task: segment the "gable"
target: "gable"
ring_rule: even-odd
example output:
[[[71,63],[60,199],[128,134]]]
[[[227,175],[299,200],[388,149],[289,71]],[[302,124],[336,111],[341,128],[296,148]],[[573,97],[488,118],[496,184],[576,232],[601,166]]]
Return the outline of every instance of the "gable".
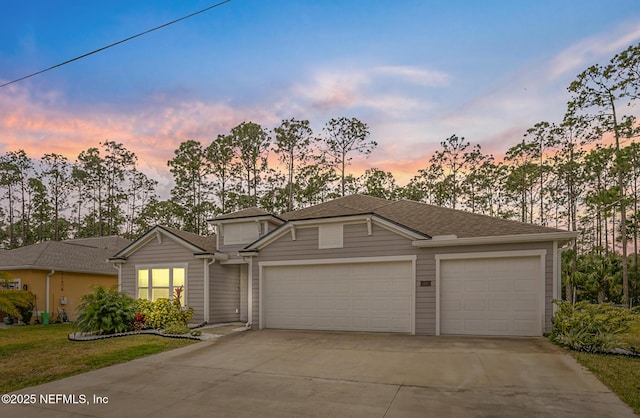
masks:
[[[153,242],[161,243],[167,240],[175,243],[184,248],[192,254],[215,254],[215,236],[206,237],[158,226],[150,230],[131,244],[110,258],[111,262],[126,259],[136,252]]]

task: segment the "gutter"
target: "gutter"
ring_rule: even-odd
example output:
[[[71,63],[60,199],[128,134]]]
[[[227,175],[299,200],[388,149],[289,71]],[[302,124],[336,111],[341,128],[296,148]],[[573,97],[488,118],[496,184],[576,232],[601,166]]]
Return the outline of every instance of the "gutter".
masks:
[[[437,235],[431,239],[417,240],[412,241],[412,246],[420,248],[428,248],[441,247],[496,244],[532,242],[557,241],[569,241],[576,238],[580,232],[564,231],[561,232],[541,233],[494,236],[471,237],[463,238],[458,238],[455,236],[444,236],[440,239]]]
[[[229,259],[229,254],[225,253],[216,252],[214,253],[195,253],[194,256],[196,259],[200,259],[211,260],[211,259],[221,261],[225,261]]]

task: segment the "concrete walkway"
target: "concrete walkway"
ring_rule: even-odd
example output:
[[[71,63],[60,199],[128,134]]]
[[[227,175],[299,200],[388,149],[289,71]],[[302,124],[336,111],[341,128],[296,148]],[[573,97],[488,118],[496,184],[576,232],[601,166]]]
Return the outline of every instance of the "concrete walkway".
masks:
[[[27,406],[0,405],[0,417],[16,417],[186,417],[446,417],[634,417],[633,412],[593,376],[578,365],[573,358],[543,338],[428,337],[384,334],[303,332],[269,330],[237,333],[211,342],[205,341],[190,346],[16,392],[23,396],[36,396],[35,404]]]

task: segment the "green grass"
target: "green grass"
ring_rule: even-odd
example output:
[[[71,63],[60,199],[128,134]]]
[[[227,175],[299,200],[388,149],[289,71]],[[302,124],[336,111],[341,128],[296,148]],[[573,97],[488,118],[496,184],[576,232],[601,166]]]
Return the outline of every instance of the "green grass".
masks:
[[[0,393],[5,393],[71,376],[110,365],[185,346],[194,342],[193,340],[165,338],[152,335],[138,335],[83,342],[69,341],[66,336],[73,331],[71,324],[52,324],[14,327],[0,329]]]
[[[594,354],[590,354],[572,351],[572,353],[579,363],[587,368],[601,381],[615,393],[617,394],[619,398],[633,408],[636,413],[640,414],[640,358],[636,357],[633,358],[621,356]],[[631,330],[622,337],[623,341],[632,346],[640,347],[640,317],[633,324]]]

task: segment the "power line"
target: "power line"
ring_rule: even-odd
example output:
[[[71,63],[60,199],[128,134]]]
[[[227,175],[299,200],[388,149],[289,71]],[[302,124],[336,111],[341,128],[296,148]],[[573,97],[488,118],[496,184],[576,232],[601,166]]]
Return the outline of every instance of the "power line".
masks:
[[[213,9],[231,1],[232,0],[225,0],[218,3],[198,11],[169,22],[121,40],[84,54],[47,68],[22,77],[0,85],[0,88],[4,87],[43,73],[70,63],[100,52],[112,47],[123,43],[152,32],[189,18]]]

